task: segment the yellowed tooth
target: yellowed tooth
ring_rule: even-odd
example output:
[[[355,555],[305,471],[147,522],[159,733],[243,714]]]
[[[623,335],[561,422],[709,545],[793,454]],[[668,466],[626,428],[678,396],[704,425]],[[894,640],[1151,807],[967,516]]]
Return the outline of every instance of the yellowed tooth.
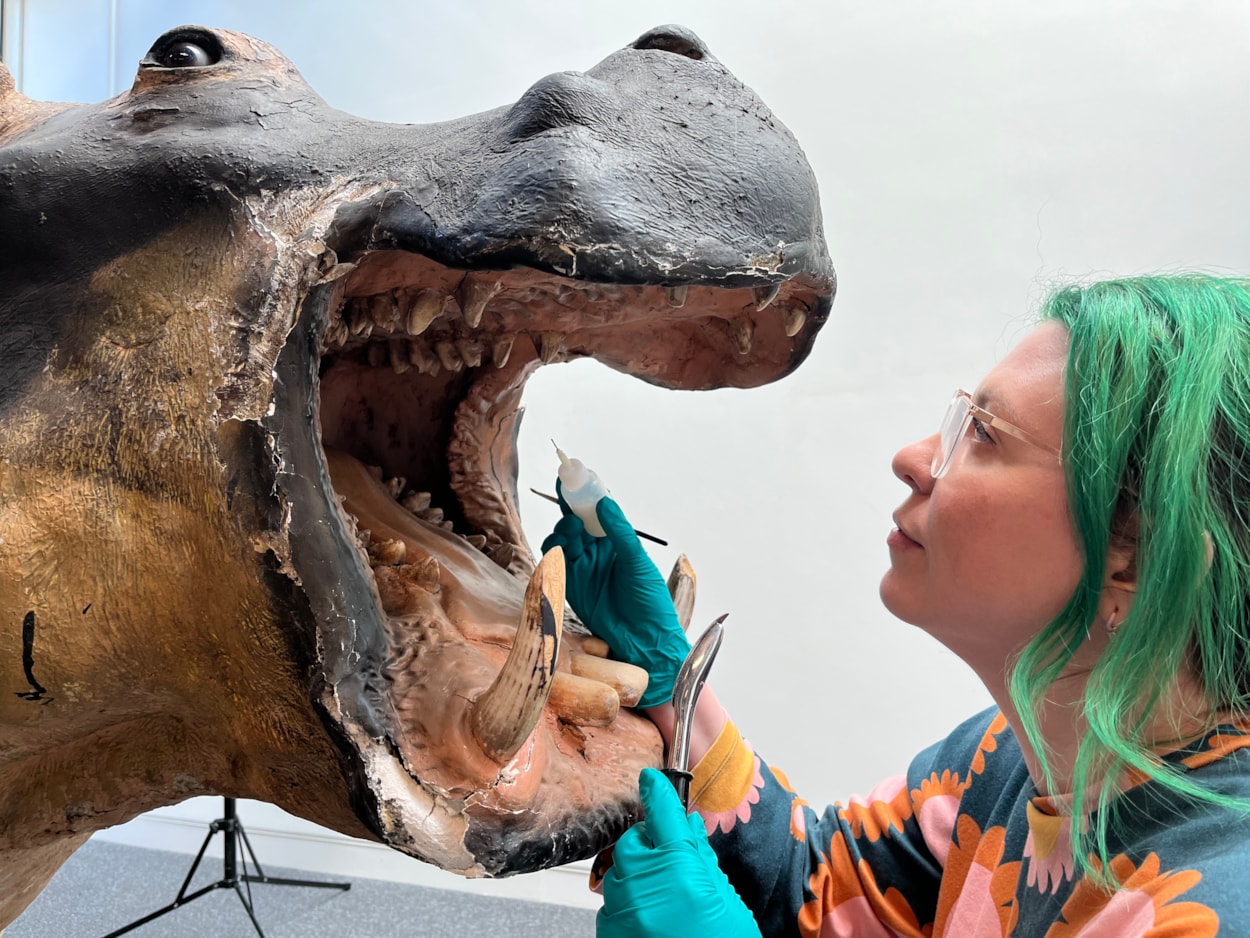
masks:
[[[682,285],[667,288],[667,298],[669,307],[680,308],[684,306],[686,302],[689,289],[689,285]]]
[[[753,323],[747,318],[730,320],[730,328],[738,353],[742,355],[750,354],[753,342]]]
[[[477,328],[480,324],[486,305],[503,288],[499,281],[466,278],[462,281],[457,294],[457,298],[462,310],[465,321],[471,328]]]
[[[412,492],[405,496],[400,500],[400,504],[409,511],[417,514],[430,508],[432,500],[432,496],[430,492]]]
[[[428,522],[435,525],[442,525],[444,518],[444,512],[442,508],[432,507],[418,513],[419,517]]]
[[[539,342],[539,353],[542,361],[549,364],[560,360],[564,352],[564,344],[565,338],[562,333],[548,331],[540,333]]]
[[[403,374],[410,370],[412,366],[410,360],[405,342],[399,341],[393,341],[389,343],[389,357],[392,368],[396,374]]]
[[[806,312],[800,308],[791,308],[784,311],[784,324],[785,334],[789,337],[793,337],[804,327],[806,320]]]
[[[403,476],[395,476],[385,481],[384,486],[393,499],[397,500],[406,487],[407,481]]]
[[[620,708],[620,698],[615,689],[597,680],[577,676],[567,672],[557,672],[554,678],[548,703],[552,710],[564,721],[580,726],[608,726],[616,719]]]
[[[501,336],[495,339],[492,348],[492,356],[493,364],[498,368],[504,367],[509,359],[516,336],[508,335],[506,336]]]
[[[502,764],[514,756],[537,725],[553,687],[564,610],[564,557],[557,546],[547,553],[531,575],[522,604],[521,619],[511,651],[503,667],[487,691],[475,700],[470,711],[470,724],[474,737],[485,754]]]
[[[489,551],[488,554],[492,561],[505,570],[509,568],[515,557],[515,550],[513,546],[509,544],[502,544],[497,547]]]
[[[406,545],[404,541],[399,539],[387,539],[371,545],[370,552],[379,562],[392,565],[403,563],[406,556]]]
[[[465,536],[466,542],[480,550],[486,545],[487,539],[484,535],[476,534]]]
[[[779,293],[781,285],[781,283],[752,288],[753,298],[756,311],[761,311],[765,309],[775,300]]]
[[[463,368],[463,362],[451,341],[441,341],[436,343],[434,349],[443,367],[447,370],[453,372],[460,372]]]
[[[372,321],[369,315],[367,300],[358,298],[351,303],[348,320],[350,332],[356,336],[368,337],[372,331]]]
[[[464,339],[458,339],[455,343],[456,348],[467,367],[478,367],[481,363],[484,351],[484,345],[480,342]]]
[[[427,353],[426,349],[417,341],[407,343],[409,361],[422,374],[437,375],[440,370],[439,362]]]
[[[405,324],[407,332],[414,337],[423,333],[433,321],[441,315],[444,305],[444,297],[442,293],[433,289],[427,288],[421,290],[416,294],[408,311]]]
[[[579,677],[588,678],[606,684],[615,690],[622,706],[631,707],[635,705],[644,693],[649,682],[649,674],[642,668],[623,662],[581,653],[574,653],[571,657],[571,673]]]
[[[438,593],[440,589],[440,579],[441,571],[437,559],[431,556],[418,564],[413,572],[413,581],[428,593]]]
[[[397,313],[397,305],[394,295],[390,292],[376,295],[369,298],[368,311],[369,317],[375,328],[389,331],[393,326]]]
[[[601,639],[592,636],[584,640],[582,645],[584,653],[601,658],[607,658],[610,653],[610,648],[606,642]]]
[[[678,616],[679,622],[683,631],[687,631],[691,621],[696,597],[697,577],[685,553],[679,555],[667,580],[667,586]]]

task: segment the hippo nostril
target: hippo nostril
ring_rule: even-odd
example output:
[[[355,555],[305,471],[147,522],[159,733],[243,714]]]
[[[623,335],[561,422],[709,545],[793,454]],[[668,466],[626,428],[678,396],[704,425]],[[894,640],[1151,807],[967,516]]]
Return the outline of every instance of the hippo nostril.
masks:
[[[667,25],[654,28],[641,36],[632,44],[633,48],[641,50],[655,50],[669,52],[695,60],[701,60],[709,54],[708,48],[694,32],[682,26]]]

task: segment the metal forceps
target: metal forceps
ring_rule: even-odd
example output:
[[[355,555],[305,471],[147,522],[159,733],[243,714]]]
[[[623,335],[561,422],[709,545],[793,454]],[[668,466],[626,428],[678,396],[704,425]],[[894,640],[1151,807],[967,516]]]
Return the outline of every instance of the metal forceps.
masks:
[[[688,770],[691,731],[695,708],[708,673],[722,642],[724,630],[723,624],[728,614],[723,614],[712,623],[696,642],[682,664],[675,679],[672,701],[675,713],[673,736],[663,772],[673,785],[684,806],[688,806],[689,789],[692,775]]]

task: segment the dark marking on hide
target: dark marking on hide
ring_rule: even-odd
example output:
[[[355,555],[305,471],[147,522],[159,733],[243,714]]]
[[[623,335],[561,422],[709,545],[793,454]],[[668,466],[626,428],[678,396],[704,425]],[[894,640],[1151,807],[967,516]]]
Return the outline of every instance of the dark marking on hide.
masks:
[[[23,668],[26,678],[33,689],[32,691],[16,692],[16,696],[30,701],[41,701],[45,704],[50,703],[54,698],[46,696],[48,691],[36,680],[33,671],[33,652],[35,632],[35,611],[29,611],[24,617],[22,626]]]
[[[89,602],[83,609],[81,613],[85,615],[91,608],[93,604]]]

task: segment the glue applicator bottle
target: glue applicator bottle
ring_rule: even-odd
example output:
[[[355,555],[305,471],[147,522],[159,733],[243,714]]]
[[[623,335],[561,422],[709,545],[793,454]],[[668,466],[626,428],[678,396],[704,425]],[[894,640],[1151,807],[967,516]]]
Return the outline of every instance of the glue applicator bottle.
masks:
[[[567,504],[577,517],[581,519],[587,532],[596,537],[603,537],[607,534],[597,518],[596,507],[601,499],[608,494],[606,487],[595,472],[587,467],[581,460],[569,457],[556,445],[556,452],[560,462],[558,474],[561,485],[561,494]]]

